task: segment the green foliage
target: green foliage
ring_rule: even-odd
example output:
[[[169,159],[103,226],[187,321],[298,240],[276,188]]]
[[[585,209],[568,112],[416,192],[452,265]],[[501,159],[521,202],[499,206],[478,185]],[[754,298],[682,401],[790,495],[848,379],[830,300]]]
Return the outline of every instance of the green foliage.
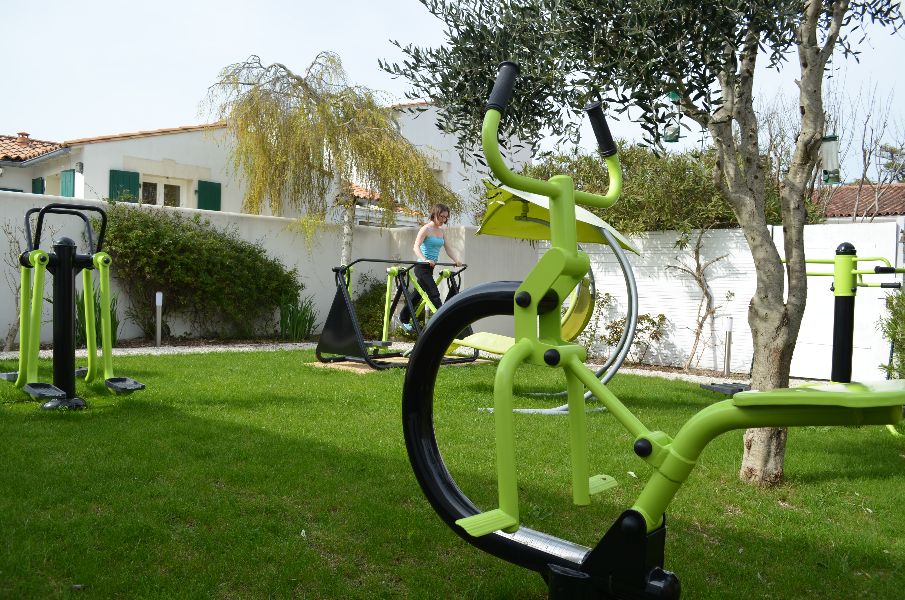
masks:
[[[711,149],[705,152],[691,151],[658,155],[644,145],[620,143],[620,160],[623,167],[624,187],[620,201],[606,209],[595,209],[599,216],[624,233],[633,234],[649,231],[676,230],[686,234],[695,229],[727,228],[738,227],[738,221],[730,205],[714,182],[715,152]],[[572,153],[547,156],[537,163],[526,167],[522,173],[532,177],[546,179],[558,173],[569,173],[574,179],[577,188],[594,193],[606,193],[609,183],[606,165],[597,154],[581,152],[576,149]],[[767,224],[781,224],[780,198],[777,179],[770,177],[766,189],[764,209]],[[819,222],[819,208],[809,203],[808,222]]]
[[[127,314],[139,325],[146,336],[153,337],[155,329],[154,293],[162,290],[164,297],[163,314],[178,314],[186,318],[198,334],[251,336],[256,333],[273,333],[274,315],[284,297],[297,297],[302,288],[295,270],[287,270],[283,264],[267,255],[263,247],[240,239],[234,230],[219,230],[198,215],[187,217],[171,211],[114,203],[107,210],[108,226],[104,249],[113,257],[113,273],[132,303]]]
[[[337,180],[342,184],[341,197],[347,201],[351,198],[351,182],[380,192],[378,202],[390,222],[399,203],[426,211],[434,202],[444,202],[454,209],[459,207],[459,198],[438,182],[427,159],[397,130],[393,109],[381,104],[372,90],[350,84],[338,55],[322,51],[301,76],[279,63],[263,65],[258,55],[228,66],[221,71],[217,83],[211,87],[209,99],[235,139],[233,158],[236,169],[243,173],[248,185],[244,209],[257,214],[267,204],[274,215],[288,208],[303,208],[308,214],[323,217],[329,205],[328,191]]]
[[[888,295],[886,299],[886,314],[880,318],[880,326],[884,337],[892,343],[893,349],[892,359],[890,363],[882,366],[887,372],[891,378],[900,379],[905,379],[905,292],[900,290]]]
[[[635,332],[635,337],[628,356],[633,362],[643,363],[649,351],[653,345],[666,338],[668,320],[665,315],[661,313],[655,316],[646,313],[638,316]],[[608,346],[614,347],[619,341],[626,325],[626,317],[606,324],[606,333],[600,337]]]
[[[84,291],[77,291],[75,299],[76,316],[75,321],[75,338],[77,347],[86,347],[86,324],[84,302]],[[118,295],[112,294],[110,300],[111,338],[111,344],[114,348],[117,342],[120,325],[120,320],[118,312]],[[102,343],[102,326],[101,307],[99,291],[95,289],[94,298],[94,307],[96,342],[98,348]]]
[[[441,108],[442,128],[460,135],[460,148],[470,150],[479,139],[489,84],[495,78],[497,65],[504,60],[516,60],[522,68],[506,123],[516,137],[534,145],[544,130],[563,140],[577,140],[582,106],[598,96],[620,113],[633,106],[649,139],[656,144],[674,106],[664,100],[671,91],[680,95],[683,113],[696,121],[727,107],[722,83],[732,89],[744,74],[739,66],[761,50],[771,67],[779,67],[788,57],[800,35],[805,3],[789,0],[778,2],[729,0],[702,4],[694,0],[667,3],[644,0],[612,0],[603,5],[596,0],[524,0],[519,2],[435,0],[420,0],[427,10],[447,25],[446,40],[434,48],[394,42],[406,58],[400,63],[380,62],[381,68],[395,76],[406,77],[412,84],[411,98],[432,98]],[[813,19],[822,44],[828,36],[834,11],[842,11],[840,37],[831,39],[848,55],[861,36],[860,23],[872,22],[893,28],[904,22],[896,0],[854,1],[845,6],[824,2]]]
[[[280,305],[280,338],[296,342],[310,339],[316,327],[317,311],[314,305],[314,298],[309,296],[304,298],[294,297],[284,299]]]
[[[364,338],[373,340],[382,338],[385,305],[386,283],[366,273],[362,273],[359,278],[357,286],[358,292],[353,298],[353,303]]]

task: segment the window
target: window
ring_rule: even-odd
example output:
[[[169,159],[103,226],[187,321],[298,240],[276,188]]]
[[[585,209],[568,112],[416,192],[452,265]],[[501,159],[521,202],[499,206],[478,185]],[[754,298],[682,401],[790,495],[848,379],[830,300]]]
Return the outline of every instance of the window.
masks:
[[[43,177],[39,177],[32,179],[32,188],[31,193],[36,194],[45,194],[45,182]]]
[[[189,182],[186,180],[149,175],[142,175],[141,188],[141,203],[146,204],[175,207],[186,206],[185,198],[185,191],[189,186]]]

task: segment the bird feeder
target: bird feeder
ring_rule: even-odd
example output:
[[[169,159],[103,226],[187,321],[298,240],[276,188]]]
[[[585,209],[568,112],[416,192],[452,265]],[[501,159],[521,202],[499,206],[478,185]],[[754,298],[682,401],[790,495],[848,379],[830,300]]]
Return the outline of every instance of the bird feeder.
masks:
[[[832,185],[840,183],[839,146],[838,136],[832,134],[823,137],[821,147],[822,175],[823,184]]]

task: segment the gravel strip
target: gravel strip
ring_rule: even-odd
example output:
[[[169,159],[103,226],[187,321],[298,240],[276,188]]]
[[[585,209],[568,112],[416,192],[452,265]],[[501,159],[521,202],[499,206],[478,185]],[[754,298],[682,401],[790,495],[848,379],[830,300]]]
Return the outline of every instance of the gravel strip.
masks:
[[[301,343],[233,344],[223,345],[173,346],[121,348],[113,348],[114,356],[165,355],[182,354],[202,354],[224,352],[258,352],[314,349],[317,345],[311,342]],[[646,376],[654,376],[672,380],[680,380],[701,384],[730,382],[737,383],[749,383],[747,379],[742,380],[709,375],[703,375],[672,371],[662,371],[647,369],[626,368],[620,369],[622,373]],[[18,352],[0,352],[0,360],[18,360]],[[793,386],[805,383],[820,382],[812,379],[792,379],[789,384]],[[39,354],[40,358],[52,358],[52,350],[41,350]],[[76,358],[84,358],[88,355],[85,350],[76,350]],[[412,348],[412,343],[401,342],[394,345],[404,348]],[[596,370],[598,366],[589,363],[589,367]]]

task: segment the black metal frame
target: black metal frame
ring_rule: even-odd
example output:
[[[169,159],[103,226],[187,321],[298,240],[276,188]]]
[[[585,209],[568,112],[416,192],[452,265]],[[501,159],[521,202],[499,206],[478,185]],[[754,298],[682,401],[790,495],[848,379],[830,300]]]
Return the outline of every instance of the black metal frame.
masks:
[[[365,340],[347,285],[351,274],[350,267],[361,262],[401,265],[410,265],[397,274],[397,291],[391,306],[394,310],[401,296],[407,304],[412,315],[415,316],[415,307],[412,296],[407,284],[408,271],[418,262],[412,261],[395,261],[384,259],[358,258],[347,265],[332,268],[337,289],[315,351],[318,360],[323,363],[346,362],[357,362],[364,363],[376,370],[408,367],[408,362],[386,360],[392,358],[401,358],[405,354],[401,351],[380,351],[389,346],[389,342],[381,341],[377,342]],[[454,364],[474,362],[480,355],[476,349],[470,357],[444,357],[442,364]],[[416,334],[420,336],[423,330],[413,317]],[[457,266],[450,263],[435,263],[439,266]],[[461,267],[453,276],[457,275],[466,267]]]

